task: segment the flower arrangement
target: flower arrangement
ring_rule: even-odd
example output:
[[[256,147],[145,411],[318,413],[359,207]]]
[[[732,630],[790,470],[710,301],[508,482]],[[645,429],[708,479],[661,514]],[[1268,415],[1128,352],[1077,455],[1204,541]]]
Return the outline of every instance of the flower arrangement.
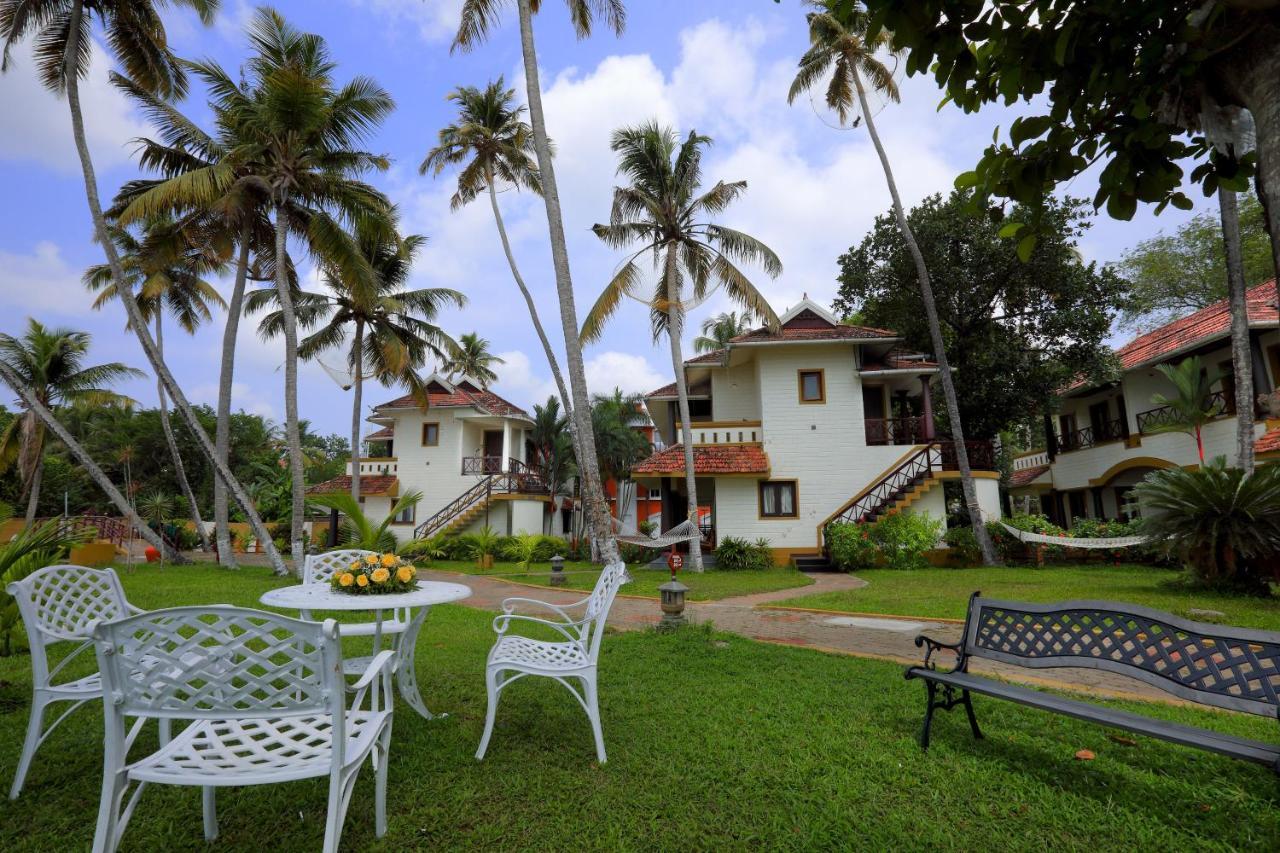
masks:
[[[406,592],[414,588],[416,579],[416,570],[414,566],[393,553],[371,554],[354,562],[346,569],[334,573],[331,582],[335,590],[348,594],[357,595],[390,594]]]

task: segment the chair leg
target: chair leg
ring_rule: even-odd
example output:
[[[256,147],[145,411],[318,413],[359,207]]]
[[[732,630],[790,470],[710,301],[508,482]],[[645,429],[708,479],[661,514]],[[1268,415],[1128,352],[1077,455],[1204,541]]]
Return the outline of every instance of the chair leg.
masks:
[[[212,786],[204,786],[202,790],[202,804],[204,837],[206,841],[214,841],[218,834],[218,828],[216,812],[216,788]]]
[[[588,677],[583,677],[584,693],[587,707],[587,711],[591,725],[599,764],[606,764],[607,758],[602,731],[600,715],[598,704],[598,693],[594,673]]]
[[[977,723],[975,713],[972,705],[970,693],[967,690],[963,692],[963,702],[971,728],[972,733],[975,739],[983,739],[983,735]]]
[[[930,741],[930,730],[934,712],[936,707],[935,701],[936,689],[936,685],[930,681],[926,681],[925,684],[927,691],[927,706],[920,737],[921,748],[926,751],[928,750]]]
[[[93,853],[113,853],[117,847],[121,806],[128,783],[124,772],[104,773],[104,779],[97,825],[92,849]]]
[[[33,698],[27,731],[14,780],[11,787],[9,795],[10,800],[16,800],[21,791],[36,751],[40,744],[45,712],[47,705],[43,697],[36,694]]]
[[[379,737],[379,741],[374,750],[376,758],[375,781],[375,835],[380,838],[384,836],[387,829],[386,806],[386,796],[388,776],[389,752],[391,733],[391,724],[389,723]]]
[[[345,817],[343,790],[345,780],[337,774],[332,774],[331,777],[326,818],[326,826],[323,847],[323,853],[336,853]]]
[[[501,670],[495,669],[487,669],[486,673],[487,695],[487,705],[486,720],[481,740],[476,755],[476,760],[482,760],[485,756],[494,726],[501,687],[499,681]]]

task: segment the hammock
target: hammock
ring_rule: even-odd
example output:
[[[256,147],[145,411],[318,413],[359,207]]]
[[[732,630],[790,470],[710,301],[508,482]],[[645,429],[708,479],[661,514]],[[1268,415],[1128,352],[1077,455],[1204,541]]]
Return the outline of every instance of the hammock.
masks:
[[[1072,548],[1096,549],[1126,548],[1146,544],[1147,537],[1137,536],[1102,538],[1077,538],[1047,535],[1023,531],[999,521],[999,525],[1016,538],[1024,543],[1054,545]]]
[[[343,391],[349,390],[354,386],[355,375],[351,370],[336,368],[326,364],[322,360],[316,359],[322,368],[335,382]],[[372,373],[366,375],[362,375],[362,379],[367,379],[374,378],[376,374]]]
[[[643,547],[659,549],[684,542],[704,541],[702,535],[697,525],[692,520],[687,520],[678,524],[669,530],[656,536],[646,535],[614,518],[613,525],[619,534],[615,537],[618,541]]]

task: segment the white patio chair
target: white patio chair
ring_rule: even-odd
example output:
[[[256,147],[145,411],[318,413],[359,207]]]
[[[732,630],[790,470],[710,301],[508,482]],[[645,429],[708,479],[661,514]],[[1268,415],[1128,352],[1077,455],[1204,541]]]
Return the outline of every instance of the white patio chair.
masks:
[[[342,549],[304,557],[302,583],[331,583],[333,575],[347,569],[354,562],[376,552],[358,549]],[[396,635],[405,633],[408,629],[413,615],[407,609],[397,609],[392,616],[382,620],[381,635]],[[376,622],[357,622],[351,623],[339,622],[343,636],[372,636],[378,633]],[[303,609],[300,613],[301,618],[309,620],[313,618],[310,611]]]
[[[375,772],[375,830],[380,838],[386,831],[385,799],[392,716],[394,653],[387,649],[375,656],[360,679],[348,688],[344,683],[338,625],[333,619],[320,624],[246,608],[216,606],[163,609],[97,625],[94,632],[104,691],[105,741],[103,788],[93,851],[114,851],[148,782],[202,787],[205,838],[212,841],[217,835],[215,788],[263,784],[329,776],[329,795],[323,851],[336,851],[354,783],[365,758],[372,756]],[[128,762],[133,733],[125,732],[125,715],[194,721],[148,756]],[[347,693],[355,694],[349,710],[346,705]],[[130,785],[138,785],[124,802]]]
[[[629,579],[623,563],[606,565],[589,597],[563,607],[535,599],[515,597],[505,599],[502,606],[503,613],[494,619],[493,626],[499,638],[489,653],[486,665],[488,704],[484,731],[476,755],[477,760],[483,760],[493,730],[500,693],[508,685],[526,675],[548,676],[565,686],[584,708],[591,724],[599,763],[606,762],[597,695],[597,665],[605,623],[619,587]],[[513,619],[546,626],[564,636],[565,641],[543,641],[506,633]],[[563,622],[514,613],[518,605],[535,606],[550,610]],[[575,689],[568,679],[580,679],[581,691]],[[575,619],[570,611],[583,608],[582,617]]]
[[[84,703],[102,696],[101,680],[98,672],[55,684],[55,678],[94,643],[90,633],[95,622],[122,618],[142,611],[128,603],[117,575],[111,569],[95,569],[72,565],[54,565],[37,570],[21,580],[7,584],[6,591],[15,599],[28,637],[33,675],[33,695],[28,726],[16,773],[9,794],[11,801],[19,796],[36,751],[59,724]],[[78,642],[78,646],[50,669],[47,651],[49,646],[65,641]],[[73,702],[46,730],[43,726],[46,709],[52,704],[64,701]]]

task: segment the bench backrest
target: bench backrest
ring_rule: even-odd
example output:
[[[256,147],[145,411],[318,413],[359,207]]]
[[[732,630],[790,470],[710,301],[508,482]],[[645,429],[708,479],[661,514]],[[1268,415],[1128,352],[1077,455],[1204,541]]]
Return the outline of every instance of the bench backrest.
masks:
[[[1280,632],[1238,628],[1197,622],[1141,606],[1102,601],[1070,601],[1045,605],[983,598],[976,592],[971,599],[965,625],[964,654],[1027,667],[1077,667],[1104,670],[1136,678],[1188,700],[1203,704],[1274,717],[1280,709]]]

